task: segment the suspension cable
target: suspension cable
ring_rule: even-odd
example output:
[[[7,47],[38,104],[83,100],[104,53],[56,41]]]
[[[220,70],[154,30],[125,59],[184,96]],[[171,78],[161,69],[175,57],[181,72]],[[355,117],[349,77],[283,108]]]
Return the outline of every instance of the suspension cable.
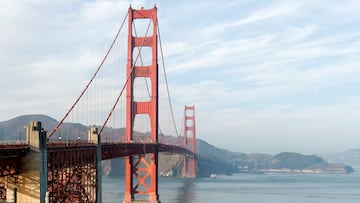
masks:
[[[98,67],[96,71],[84,89],[71,107],[67,112],[65,115],[57,125],[52,131],[49,135],[48,138],[50,138],[58,129],[62,124],[64,121],[80,100],[89,87],[100,70],[102,66],[107,58],[115,43],[120,33],[127,18],[127,14],[126,14],[120,27],[111,45],[103,59]]]
[[[177,135],[179,138],[179,133],[176,124],[173,109],[171,100],[169,88],[168,83],[167,76],[165,68],[165,65],[163,52],[161,40],[160,34],[160,30],[158,20],[157,22],[158,34],[159,38],[159,42],[161,54],[162,61],[164,74],[165,78],[166,86],[168,97],[170,107],[173,123]]]
[[[184,141],[181,140],[181,136],[183,132],[183,128],[185,120],[185,119],[183,116],[182,122],[180,126],[181,126],[180,129],[179,136],[176,138],[178,138],[177,142],[179,142],[176,144],[182,145],[180,144]],[[185,133],[184,131],[184,136],[186,136]]]

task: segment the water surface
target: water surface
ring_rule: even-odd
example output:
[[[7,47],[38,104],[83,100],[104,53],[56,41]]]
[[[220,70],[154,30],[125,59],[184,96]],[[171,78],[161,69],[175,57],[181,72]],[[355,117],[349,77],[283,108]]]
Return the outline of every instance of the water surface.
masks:
[[[356,173],[349,174],[255,174],[235,174],[231,176],[220,175],[215,179],[205,178],[193,179],[171,178],[160,178],[159,183],[159,190],[160,200],[164,203],[202,203],[217,202],[272,203],[360,203],[360,173]],[[103,177],[103,202],[110,203],[121,202],[123,197],[124,189],[124,178],[116,177]]]

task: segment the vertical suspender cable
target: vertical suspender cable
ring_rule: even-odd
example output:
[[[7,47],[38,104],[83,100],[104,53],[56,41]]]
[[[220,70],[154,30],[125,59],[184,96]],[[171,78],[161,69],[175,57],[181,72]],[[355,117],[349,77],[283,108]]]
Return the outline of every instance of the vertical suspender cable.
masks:
[[[120,33],[127,18],[127,13],[122,23],[111,45],[107,52],[102,61],[98,67],[96,71],[84,89],[68,111],[67,112],[65,115],[57,125],[51,132],[48,137],[49,138],[53,135],[62,124],[67,117],[77,104],[89,87],[98,73],[108,56]]]
[[[166,85],[168,97],[171,113],[174,127],[175,127],[175,130],[178,137],[179,137],[179,135],[175,120],[174,115],[172,104],[171,100],[170,93],[168,85],[167,76],[165,68],[165,64],[164,59],[162,45],[161,41],[160,32],[159,24],[157,21],[158,29],[159,42],[160,48],[162,61],[163,65],[163,69],[165,78]]]
[[[124,90],[125,90],[126,86],[130,79],[132,75],[135,68],[135,63],[136,65],[137,60],[139,60],[142,48],[145,41],[145,37],[146,37],[150,27],[150,22],[147,28],[145,36],[142,41],[139,47],[140,47],[139,49],[136,57],[135,60],[132,65],[131,70],[128,76],[127,77],[125,82],[119,94],[114,103],[114,104],[109,113],[103,124],[98,132],[98,134],[101,134],[104,129],[104,128],[107,124],[118,103],[119,102]],[[151,19],[153,14],[153,12],[151,15]]]

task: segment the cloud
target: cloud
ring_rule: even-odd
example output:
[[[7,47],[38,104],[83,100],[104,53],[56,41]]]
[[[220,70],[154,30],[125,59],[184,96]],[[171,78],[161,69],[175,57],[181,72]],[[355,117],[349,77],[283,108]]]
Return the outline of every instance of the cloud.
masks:
[[[287,3],[286,4],[282,3],[274,6],[269,6],[269,8],[262,9],[258,10],[252,14],[243,19],[240,20],[228,25],[229,26],[236,26],[240,25],[253,23],[259,21],[281,16],[288,15],[292,13],[296,10],[296,5]]]
[[[357,90],[360,79],[359,64],[360,46],[359,5],[356,1],[314,2],[305,1],[252,2],[230,1],[223,5],[216,2],[200,1],[195,5],[191,0],[182,3],[166,2],[157,3],[164,55],[177,123],[181,123],[183,106],[187,104],[195,104],[197,111],[198,136],[212,143],[234,150],[246,150],[254,152],[258,149],[273,151],[284,149],[315,150],[317,146],[305,141],[312,140],[319,142],[323,139],[331,139],[331,143],[326,146],[320,146],[323,150],[334,149],[342,136],[352,139],[358,130],[354,121],[359,120]],[[97,67],[104,56],[126,13],[131,2],[133,8],[149,8],[153,6],[153,2],[137,1],[57,1],[47,2],[35,1],[4,1],[0,3],[0,12],[2,37],[0,39],[0,83],[2,95],[0,108],[2,120],[26,113],[43,113],[60,118],[78,95]],[[119,38],[125,38],[116,45],[105,68],[118,67],[116,74],[124,77],[124,67],[126,63],[126,31]],[[342,140],[342,147],[350,147],[351,143]],[[168,109],[162,111],[162,115],[170,113]],[[296,147],[293,140],[302,144]],[[166,89],[162,83],[160,90]],[[120,60],[113,59],[118,55]],[[267,142],[256,142],[263,139]],[[271,146],[266,145],[274,140]],[[162,118],[165,123],[170,121]]]
[[[231,149],[239,151],[249,152],[265,152],[278,153],[282,150],[300,151],[306,153],[310,151],[316,152],[323,151],[335,151],[340,148],[344,149],[358,147],[353,141],[357,136],[357,132],[360,130],[355,123],[358,118],[358,111],[353,109],[359,109],[359,103],[354,101],[350,102],[341,101],[336,103],[328,105],[300,108],[291,104],[281,105],[271,105],[257,111],[250,111],[243,108],[239,108],[215,109],[211,112],[202,113],[198,114],[198,135],[208,135],[207,140],[211,143],[216,143],[220,146],[229,147],[229,142],[232,142]],[[341,134],[341,141],[336,142],[335,140],[339,139],[339,134]],[[209,128],[204,126],[216,126],[213,128]],[[319,143],[327,143],[320,146]]]

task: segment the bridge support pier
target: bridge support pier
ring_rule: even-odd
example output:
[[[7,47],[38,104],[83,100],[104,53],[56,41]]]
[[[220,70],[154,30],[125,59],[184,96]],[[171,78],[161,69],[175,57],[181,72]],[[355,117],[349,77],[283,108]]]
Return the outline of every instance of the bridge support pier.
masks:
[[[40,203],[44,203],[49,201],[50,200],[46,200],[46,194],[48,190],[48,177],[47,150],[47,138],[46,131],[44,131],[42,127],[40,122],[37,122],[37,126],[35,130],[39,131],[38,132],[39,138],[39,150],[40,178]]]
[[[101,152],[101,137],[98,133],[98,128],[91,128],[88,134],[88,140],[96,144],[96,169],[97,167],[96,174],[96,192],[97,190],[96,198],[96,202],[101,203],[102,201],[102,170],[101,159],[102,161]]]
[[[40,122],[32,122],[27,128],[27,140],[28,144],[31,149],[29,153],[21,159],[19,168],[22,170],[14,176],[6,176],[8,188],[13,189],[17,189],[16,195],[18,202],[38,202],[42,203],[55,202],[88,202],[93,203],[102,201],[101,196],[101,142],[97,130],[93,130],[94,144],[87,143],[84,145],[80,143],[76,143],[73,145],[64,145],[56,143],[48,143],[46,133],[42,128]]]
[[[150,120],[150,139],[152,144],[158,144],[158,57],[157,41],[158,37],[157,33],[158,29],[157,24],[157,8],[135,10],[130,7],[128,11],[128,61],[126,70],[129,80],[126,85],[126,142],[133,143],[135,117],[140,114],[145,114],[149,116]],[[159,203],[158,186],[158,150],[156,150],[148,156],[128,156],[125,160],[125,176],[126,183],[124,199],[123,203],[138,202],[146,202]],[[136,100],[134,94],[134,80],[141,77],[148,78],[150,82],[150,86],[149,90],[144,89],[143,91],[149,91],[149,100]],[[152,33],[145,33],[145,36],[136,36],[135,28],[136,24],[133,22],[138,19],[149,19],[148,31],[152,24]],[[141,57],[141,48],[146,47],[151,48],[151,64],[147,65],[143,65],[139,60]],[[139,200],[148,197],[147,201]],[[135,31],[133,33],[133,27]]]
[[[43,129],[40,122],[31,122],[29,126],[26,127],[27,134],[26,135],[27,139],[27,143],[30,149],[30,152],[23,156],[16,158],[8,160],[8,165],[10,165],[12,169],[8,172],[11,172],[4,177],[6,186],[7,196],[6,202],[35,202],[46,203],[46,193],[48,189],[47,155],[47,140],[46,133]],[[28,148],[26,151],[28,152]]]

